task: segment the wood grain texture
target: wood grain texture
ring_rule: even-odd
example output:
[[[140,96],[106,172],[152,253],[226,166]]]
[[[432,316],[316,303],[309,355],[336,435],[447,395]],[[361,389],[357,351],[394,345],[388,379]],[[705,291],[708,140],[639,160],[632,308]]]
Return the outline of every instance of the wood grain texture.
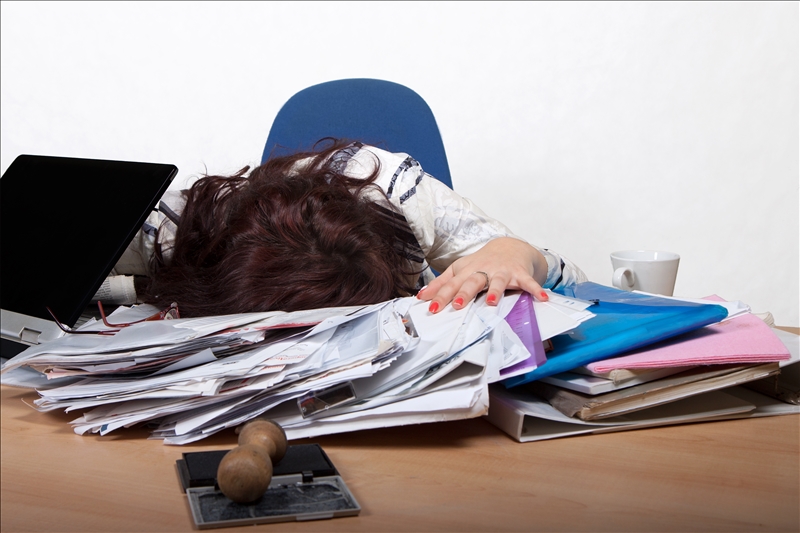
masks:
[[[361,516],[323,521],[255,526],[256,531],[767,531],[800,531],[800,416],[788,416],[687,425],[519,444],[481,419],[356,432],[296,442],[319,442],[331,458],[362,507]],[[74,435],[68,423],[73,414],[39,413],[27,406],[37,395],[21,389],[2,387],[1,495],[3,532],[36,531],[191,531],[193,527],[174,464],[183,452],[233,448],[237,438],[232,430],[186,447],[170,447],[149,439],[146,429],[124,429],[106,437]],[[253,526],[222,531],[254,531]]]

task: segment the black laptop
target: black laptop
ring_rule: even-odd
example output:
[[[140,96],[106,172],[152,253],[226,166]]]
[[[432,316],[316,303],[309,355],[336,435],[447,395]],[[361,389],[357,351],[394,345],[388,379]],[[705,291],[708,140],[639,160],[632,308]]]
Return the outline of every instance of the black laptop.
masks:
[[[28,347],[63,335],[46,308],[50,308],[59,321],[71,327],[75,325],[100,286],[170,184],[177,172],[176,166],[165,164],[22,155],[15,159],[0,179],[0,319],[0,357],[9,358]]]

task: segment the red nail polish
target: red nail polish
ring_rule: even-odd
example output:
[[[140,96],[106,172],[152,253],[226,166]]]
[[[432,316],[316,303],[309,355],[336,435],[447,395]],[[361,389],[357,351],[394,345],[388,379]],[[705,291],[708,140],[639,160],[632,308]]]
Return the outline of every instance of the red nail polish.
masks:
[[[437,312],[439,308],[439,304],[436,302],[432,302],[429,307],[429,312],[434,313],[436,313]]]
[[[541,293],[540,291],[540,296],[541,300],[545,301],[549,299],[549,298],[546,292],[542,291]]]
[[[453,301],[453,304],[458,306],[460,307],[464,305],[464,301],[463,298],[459,297]]]
[[[494,294],[491,294],[487,296],[487,303],[492,304],[496,302],[497,298],[498,297]]]

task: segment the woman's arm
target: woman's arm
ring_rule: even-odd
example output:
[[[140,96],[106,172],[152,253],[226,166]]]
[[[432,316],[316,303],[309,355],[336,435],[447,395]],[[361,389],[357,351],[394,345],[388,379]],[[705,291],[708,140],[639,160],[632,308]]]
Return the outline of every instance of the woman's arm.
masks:
[[[150,260],[153,255],[156,239],[156,231],[161,228],[159,241],[168,253],[174,240],[175,231],[178,227],[174,224],[179,217],[185,203],[184,190],[168,190],[161,199],[156,209],[150,213],[143,226],[137,233],[120,258],[112,271],[112,275],[127,275],[150,276]]]
[[[392,177],[392,194],[390,200],[404,215],[417,239],[428,263],[442,275],[430,281],[418,297],[431,303],[431,312],[437,312],[451,302],[456,309],[462,307],[484,289],[488,289],[487,302],[495,306],[506,289],[522,289],[540,299],[547,298],[541,287],[552,288],[568,286],[586,279],[585,275],[567,259],[552,251],[535,247],[516,236],[503,224],[487,215],[476,205],[423,172],[418,163],[408,164],[405,154],[389,154],[369,147],[380,156],[383,171]],[[397,168],[398,161],[405,161],[405,167]]]

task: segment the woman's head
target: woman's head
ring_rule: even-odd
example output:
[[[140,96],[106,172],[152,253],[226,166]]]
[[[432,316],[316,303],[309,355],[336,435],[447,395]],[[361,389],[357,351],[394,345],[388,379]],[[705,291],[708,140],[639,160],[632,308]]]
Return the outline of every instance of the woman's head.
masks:
[[[230,177],[208,176],[200,179],[189,189],[169,261],[157,245],[148,300],[160,305],[177,302],[183,316],[194,316],[270,310],[293,310],[373,303],[408,294],[414,289],[407,282],[410,271],[409,262],[395,252],[394,228],[377,204],[361,193],[375,180],[378,168],[365,180],[349,178],[341,173],[329,157],[343,145],[335,145],[306,159],[312,154],[301,154],[269,160],[246,176],[247,168]]]

